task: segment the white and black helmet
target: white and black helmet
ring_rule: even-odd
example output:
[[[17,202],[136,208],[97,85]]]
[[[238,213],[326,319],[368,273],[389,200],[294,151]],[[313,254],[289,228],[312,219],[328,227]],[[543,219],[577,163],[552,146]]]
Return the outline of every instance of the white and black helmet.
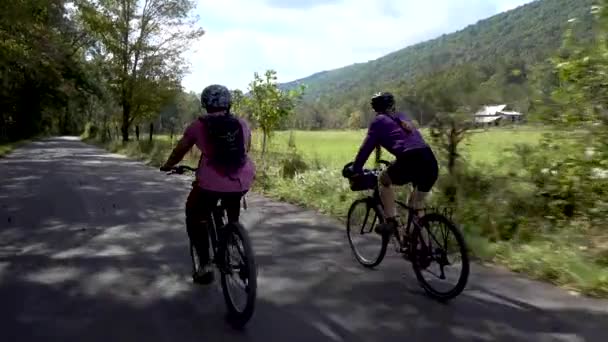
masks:
[[[377,112],[383,112],[394,109],[395,101],[394,97],[391,93],[387,92],[379,92],[372,96],[371,101],[371,105],[373,109]]]

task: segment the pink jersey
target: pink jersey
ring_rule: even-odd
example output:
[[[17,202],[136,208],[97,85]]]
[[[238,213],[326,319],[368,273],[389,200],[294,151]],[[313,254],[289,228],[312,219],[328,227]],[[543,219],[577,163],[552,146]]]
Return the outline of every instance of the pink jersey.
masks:
[[[244,166],[235,175],[230,178],[217,172],[212,168],[208,166],[208,160],[205,155],[205,151],[210,149],[204,138],[204,125],[201,121],[197,119],[188,126],[184,133],[184,138],[189,145],[195,145],[200,149],[202,153],[196,177],[199,183],[200,187],[206,190],[218,192],[240,192],[249,190],[253,182],[255,175],[255,166],[252,160],[247,155],[247,160]],[[239,118],[243,131],[245,143],[247,147],[251,139],[251,131],[245,120]],[[206,114],[209,115],[224,115],[222,114]]]

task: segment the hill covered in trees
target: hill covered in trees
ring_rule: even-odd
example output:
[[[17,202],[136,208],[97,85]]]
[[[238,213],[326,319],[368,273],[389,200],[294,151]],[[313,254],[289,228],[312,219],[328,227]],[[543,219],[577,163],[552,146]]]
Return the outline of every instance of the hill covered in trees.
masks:
[[[592,16],[590,12],[594,0],[539,0],[480,21],[457,32],[411,46],[366,63],[356,64],[330,71],[325,71],[282,85],[286,90],[303,84],[308,87],[292,124],[299,128],[335,128],[364,126],[370,109],[367,104],[370,94],[384,89],[393,90],[402,104],[414,94],[419,93],[419,84],[435,78],[444,82],[462,73],[462,69],[469,69],[466,73],[475,73],[476,82],[484,85],[485,93],[481,101],[506,102],[521,110],[527,111],[530,103],[530,86],[534,78],[543,73],[543,65],[550,57],[555,55],[562,44],[565,31],[572,24],[570,19],[577,18],[573,32],[578,41],[588,40],[592,35]]]

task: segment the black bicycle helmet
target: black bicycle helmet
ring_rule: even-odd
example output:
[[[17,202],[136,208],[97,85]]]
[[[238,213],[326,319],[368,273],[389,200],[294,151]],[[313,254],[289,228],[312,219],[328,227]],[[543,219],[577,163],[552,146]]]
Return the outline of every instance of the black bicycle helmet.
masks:
[[[393,109],[395,104],[394,96],[388,92],[380,92],[371,97],[371,105],[374,110],[375,111],[380,113],[388,111]]]
[[[231,106],[232,102],[231,94],[227,87],[220,85],[215,84],[209,86],[204,89],[201,95],[201,104],[203,108],[208,109],[210,108],[215,109],[224,109],[229,110]]]

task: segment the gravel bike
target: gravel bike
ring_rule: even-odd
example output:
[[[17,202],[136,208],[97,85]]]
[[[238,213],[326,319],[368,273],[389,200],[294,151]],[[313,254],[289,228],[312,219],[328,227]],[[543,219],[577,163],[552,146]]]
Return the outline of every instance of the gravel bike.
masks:
[[[393,234],[381,235],[374,231],[375,226],[384,222],[384,214],[383,207],[379,194],[378,177],[383,168],[391,164],[387,161],[381,159],[375,169],[364,169],[362,174],[351,174],[347,171],[353,162],[344,165],[343,176],[349,180],[351,190],[356,191],[372,190],[372,194],[354,201],[350,207],[348,213],[346,230],[349,243],[356,260],[362,265],[369,268],[377,267],[384,259],[390,240],[394,244],[396,251],[412,264],[415,275],[422,288],[432,297],[441,301],[449,300],[459,295],[464,289],[468,280],[470,269],[467,247],[463,235],[446,214],[436,210],[423,209],[418,212],[425,213],[419,218],[416,210],[401,202],[396,201],[400,216],[400,221],[398,227]],[[434,282],[427,280],[424,276],[427,272],[441,280],[445,280],[453,274],[446,269],[455,264],[448,258],[450,241],[453,241],[456,251],[461,255],[461,267],[456,267],[457,279],[455,285],[445,290],[438,289]],[[434,273],[430,271],[432,262],[438,263],[438,272]],[[438,233],[431,228],[437,225],[441,227]],[[449,233],[455,238],[449,240]],[[367,240],[359,242],[365,236]],[[407,218],[404,225],[403,218]],[[363,222],[356,222],[359,218]]]
[[[226,211],[220,200],[212,211],[211,216],[207,220],[210,243],[210,261],[215,265],[221,276],[221,286],[228,312],[228,321],[236,327],[242,327],[249,321],[253,314],[257,295],[257,269],[251,241],[247,232],[240,222],[228,222]],[[242,282],[245,295],[244,303],[239,304],[230,288],[229,279],[234,276]],[[190,253],[194,275],[202,266],[192,242],[190,240]],[[181,165],[172,169],[168,174],[183,174],[186,170],[196,172],[197,168]],[[240,262],[234,263],[233,255],[239,256]],[[206,224],[202,220],[200,224]]]

